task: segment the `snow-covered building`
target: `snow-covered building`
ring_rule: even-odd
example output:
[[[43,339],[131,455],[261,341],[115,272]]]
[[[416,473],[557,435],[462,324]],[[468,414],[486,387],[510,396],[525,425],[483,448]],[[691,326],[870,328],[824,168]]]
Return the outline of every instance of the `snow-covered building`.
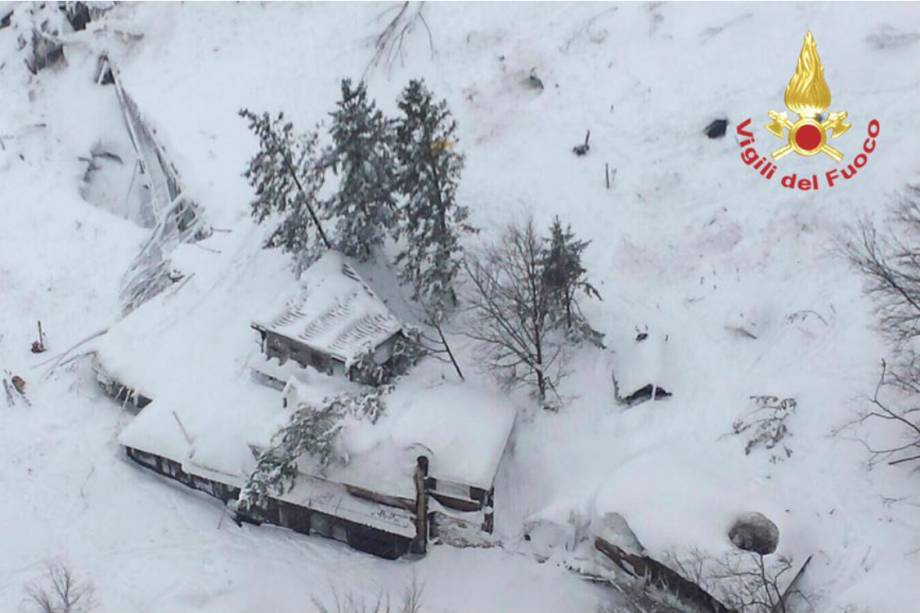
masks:
[[[351,366],[368,352],[373,352],[374,362],[381,365],[386,363],[392,356],[395,343],[402,334],[402,324],[340,253],[329,251],[303,273],[295,290],[284,297],[270,315],[251,324],[260,335],[263,353],[268,360],[277,358],[282,365],[289,360],[328,374],[348,374]]]
[[[118,437],[132,461],[218,499],[239,512],[240,520],[283,526],[305,534],[317,534],[346,542],[354,548],[391,559],[409,552],[424,553],[430,539],[437,537],[442,526],[461,526],[468,530],[491,532],[493,521],[494,480],[515,420],[515,410],[504,396],[463,384],[442,384],[426,389],[408,383],[387,396],[385,412],[376,422],[345,416],[336,446],[336,460],[320,468],[308,457],[301,457],[292,487],[266,500],[259,508],[241,511],[238,503],[243,486],[254,468],[259,451],[269,447],[277,428],[288,421],[294,410],[356,387],[343,379],[305,371],[288,383],[281,400],[271,388],[251,384],[235,389],[232,407],[224,402],[190,405],[171,395],[165,400],[152,399]]]

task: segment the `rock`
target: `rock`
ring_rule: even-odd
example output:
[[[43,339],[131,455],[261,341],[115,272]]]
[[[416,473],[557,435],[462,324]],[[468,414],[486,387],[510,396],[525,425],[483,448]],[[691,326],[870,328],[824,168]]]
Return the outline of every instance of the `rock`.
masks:
[[[531,89],[538,90],[544,90],[544,84],[542,80],[538,77],[536,73],[536,69],[535,68],[531,70],[529,75],[525,81],[525,85]]]
[[[777,548],[779,537],[778,527],[769,519],[759,512],[751,512],[743,515],[737,519],[729,532],[729,538],[735,546],[743,550],[755,552],[762,555],[772,554]]]
[[[721,138],[725,135],[728,123],[728,119],[720,118],[712,121],[704,130],[706,136],[711,139]]]

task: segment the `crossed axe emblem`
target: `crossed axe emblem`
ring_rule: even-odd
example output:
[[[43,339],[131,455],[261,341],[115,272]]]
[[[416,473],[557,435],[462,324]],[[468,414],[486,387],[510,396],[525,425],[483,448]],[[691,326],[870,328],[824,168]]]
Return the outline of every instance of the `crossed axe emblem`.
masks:
[[[841,136],[851,128],[851,124],[846,123],[847,112],[831,112],[825,120],[819,122],[816,118],[802,117],[794,123],[789,120],[785,112],[781,113],[769,110],[768,115],[772,121],[765,127],[769,132],[778,138],[787,140],[787,144],[774,151],[771,156],[775,159],[779,159],[793,151],[805,156],[811,156],[820,153],[825,153],[839,163],[843,157],[843,153],[827,143],[829,131],[830,139],[835,139]]]

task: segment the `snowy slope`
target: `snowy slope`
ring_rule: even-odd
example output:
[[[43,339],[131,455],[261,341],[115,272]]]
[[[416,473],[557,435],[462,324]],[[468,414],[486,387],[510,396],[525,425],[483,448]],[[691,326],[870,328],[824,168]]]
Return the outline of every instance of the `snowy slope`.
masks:
[[[0,367],[27,378],[32,407],[0,405],[0,482],[8,502],[0,508],[0,611],[17,610],[24,583],[38,574],[42,560],[63,554],[94,580],[105,611],[304,611],[311,595],[328,598],[332,589],[399,593],[414,573],[425,583],[431,611],[591,611],[614,596],[561,569],[565,555],[538,566],[520,538],[523,524],[539,517],[561,522],[615,511],[624,515],[648,550],[663,553],[699,546],[717,554],[728,549],[727,524],[740,512],[761,510],[781,527],[781,550],[800,559],[814,553],[807,580],[819,609],[911,612],[920,596],[920,528],[917,478],[895,468],[866,471],[863,446],[831,432],[855,413],[873,388],[886,349],[872,329],[871,306],[860,293],[860,281],[833,252],[834,238],[860,215],[883,216],[886,197],[920,170],[916,106],[920,41],[906,35],[900,45],[878,50],[873,36],[920,31],[917,5],[803,4],[503,4],[426,4],[434,49],[421,26],[407,38],[405,60],[369,72],[369,91],[389,113],[408,78],[424,76],[457,116],[467,163],[460,194],[487,240],[511,216],[532,212],[542,227],[557,213],[591,244],[586,254],[589,271],[604,300],[583,303],[589,321],[606,334],[608,349],[574,354],[559,414],[540,413],[524,395],[514,399],[525,410],[500,470],[496,496],[497,531],[506,549],[468,550],[437,547],[422,561],[383,562],[326,541],[268,528],[236,527],[214,503],[126,464],[115,439],[132,417],[99,395],[85,364],[44,376],[40,361],[119,321],[118,282],[148,231],[80,199],[81,157],[98,141],[116,141],[123,130],[113,91],[92,84],[97,53],[106,50],[214,226],[231,231],[177,251],[176,263],[192,277],[181,300],[152,302],[118,325],[123,368],[192,404],[226,381],[239,381],[255,345],[248,323],[294,281],[285,257],[258,248],[265,231],[248,220],[249,189],[240,173],[255,144],[237,110],[283,110],[304,130],[327,116],[343,76],[361,78],[373,53],[372,44],[394,5],[121,5],[102,29],[71,36],[66,65],[28,80],[8,30],[0,30],[0,139]],[[763,180],[740,161],[733,126],[752,116],[761,153],[775,146],[762,127],[769,109],[778,109],[804,33],[814,31],[836,109],[848,110],[854,126],[836,145],[848,153],[858,148],[870,117],[882,124],[878,149],[854,180],[832,189],[799,194]],[[751,407],[751,394],[797,398],[798,410],[790,420],[792,457],[776,464],[729,433],[733,419]],[[637,329],[668,338],[660,363],[650,365],[673,398],[626,408],[614,404],[611,367],[642,379]],[[39,358],[28,353],[36,318],[46,327],[51,353]],[[781,162],[781,171],[824,172],[831,162],[798,158]],[[730,118],[729,136],[709,141],[701,129],[717,115]],[[456,338],[468,371],[486,387],[488,373],[476,373],[475,348]],[[581,159],[570,152],[591,128],[591,153]],[[521,85],[533,68],[547,87],[539,92]],[[604,162],[618,171],[611,191],[604,188]],[[443,372],[429,364],[418,377],[437,379]],[[739,337],[730,327],[744,327],[757,339]]]

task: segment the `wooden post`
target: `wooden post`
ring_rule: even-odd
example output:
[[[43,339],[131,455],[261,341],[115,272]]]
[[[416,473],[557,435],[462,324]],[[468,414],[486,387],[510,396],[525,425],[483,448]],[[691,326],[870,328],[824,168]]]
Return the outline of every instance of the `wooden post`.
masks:
[[[605,175],[606,187],[609,191],[611,185],[610,184],[609,163],[605,163]]]
[[[425,554],[427,549],[428,531],[428,496],[426,486],[426,478],[428,474],[429,466],[428,458],[420,455],[417,459],[417,465],[415,475],[415,483],[417,495],[416,500],[416,522],[417,534],[415,539],[412,544],[412,553]]]
[[[494,526],[494,487],[485,494],[484,505],[488,509],[484,514],[484,518],[482,528],[487,533],[492,534]]]

